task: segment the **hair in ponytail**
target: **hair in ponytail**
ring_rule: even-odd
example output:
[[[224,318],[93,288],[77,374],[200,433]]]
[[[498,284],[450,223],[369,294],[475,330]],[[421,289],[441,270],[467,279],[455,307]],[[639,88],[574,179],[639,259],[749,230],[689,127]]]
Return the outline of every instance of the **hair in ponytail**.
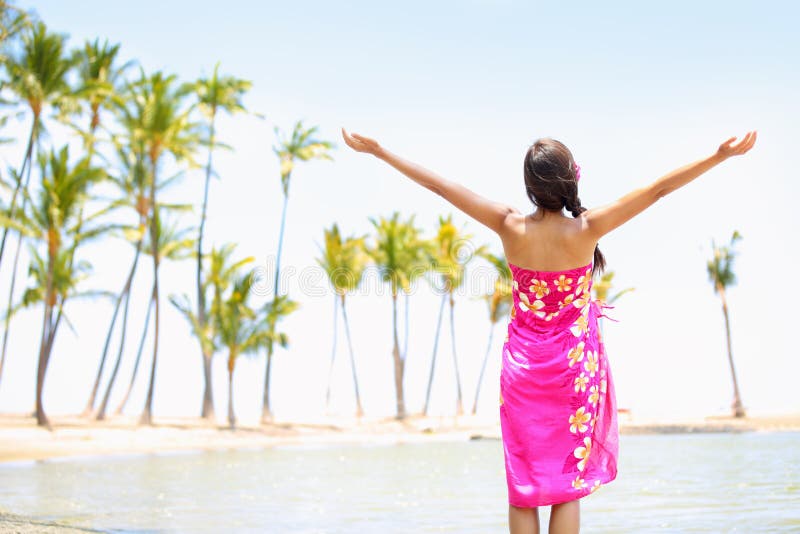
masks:
[[[571,152],[563,143],[549,138],[543,138],[536,141],[527,151],[524,162],[524,176],[527,194],[532,203],[543,210],[552,211],[561,211],[565,208],[576,218],[587,209],[582,206],[578,193],[578,169]],[[605,268],[605,259],[598,246],[594,249],[593,273],[602,272]]]

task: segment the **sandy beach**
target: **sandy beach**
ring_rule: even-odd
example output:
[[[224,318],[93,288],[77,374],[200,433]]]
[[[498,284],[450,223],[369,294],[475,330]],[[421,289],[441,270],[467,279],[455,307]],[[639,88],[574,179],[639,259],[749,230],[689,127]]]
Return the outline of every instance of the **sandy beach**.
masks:
[[[3,414],[0,418],[0,462],[33,461],[61,457],[158,453],[168,451],[242,449],[254,449],[278,445],[318,445],[340,443],[367,444],[383,444],[426,441],[464,441],[472,439],[500,439],[500,430],[495,420],[468,416],[456,417],[427,417],[413,416],[401,421],[391,418],[365,418],[361,420],[336,418],[326,418],[313,421],[281,422],[257,426],[241,426],[234,430],[196,418],[157,418],[153,426],[138,426],[136,418],[119,418],[104,422],[91,421],[77,416],[56,416],[51,418],[53,431],[37,427],[34,418],[25,415]],[[730,417],[708,417],[703,419],[668,421],[638,420],[620,416],[620,433],[627,434],[725,432],[763,432],[800,431],[800,415],[735,419]]]

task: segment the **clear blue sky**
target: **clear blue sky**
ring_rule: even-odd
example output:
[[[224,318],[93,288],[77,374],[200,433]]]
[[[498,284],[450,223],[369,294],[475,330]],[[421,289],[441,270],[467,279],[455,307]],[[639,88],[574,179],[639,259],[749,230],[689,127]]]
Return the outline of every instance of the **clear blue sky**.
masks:
[[[758,128],[759,144],[746,158],[727,162],[604,239],[601,245],[621,287],[636,286],[612,313],[621,322],[607,324],[607,343],[621,405],[643,416],[703,415],[725,411],[731,397],[720,306],[706,278],[705,265],[711,239],[726,240],[735,228],[745,235],[737,265],[739,284],[729,293],[734,347],[744,402],[754,413],[800,412],[795,382],[800,366],[794,339],[797,171],[792,161],[799,122],[798,3],[790,2],[549,3],[502,1],[377,3],[359,2],[64,2],[45,0],[36,3],[37,12],[52,29],[68,33],[72,46],[97,37],[121,43],[124,59],[137,59],[147,72],[162,69],[189,80],[208,73],[219,60],[223,72],[254,81],[246,105],[268,118],[238,117],[221,121],[220,134],[236,151],[217,158],[221,180],[213,184],[209,226],[211,242],[237,241],[240,252],[264,262],[275,253],[281,203],[277,163],[271,151],[274,125],[287,129],[297,118],[320,126],[321,137],[337,140],[340,125],[375,137],[390,148],[492,198],[530,211],[520,175],[525,148],[537,137],[550,136],[566,142],[582,166],[581,197],[586,207],[608,202],[678,166],[711,153],[725,138]],[[439,216],[455,209],[374,160],[345,151],[340,143],[333,162],[300,166],[292,182],[284,262],[298,271],[313,265],[323,228],[337,221],[346,233],[369,233],[368,216],[411,213],[430,236]],[[317,280],[317,296],[295,276],[290,286],[303,309],[285,323],[293,345],[275,359],[273,400],[279,418],[321,413],[330,349],[332,298]],[[78,335],[63,329],[52,362],[44,399],[53,412],[81,410],[100,352],[110,305],[100,302],[75,304],[70,311]],[[373,292],[350,299],[354,340],[368,413],[391,413],[391,299]],[[198,351],[186,325],[166,300],[155,414],[194,413],[199,405],[201,381]],[[19,317],[0,394],[0,411],[25,410],[32,406],[40,313],[36,309]],[[420,404],[431,351],[437,298],[422,286],[413,295],[407,383],[408,402],[413,410]],[[458,347],[469,400],[488,333],[484,304],[466,295],[457,307]],[[110,290],[121,286],[131,257],[128,244],[111,243],[85,251],[97,271],[91,283]],[[245,418],[258,415],[264,357],[241,362],[237,376],[237,411]],[[442,338],[434,410],[452,412],[453,384],[448,342]],[[494,412],[504,324],[499,326],[483,395],[485,413]],[[344,351],[335,371],[334,409],[347,413],[353,404]],[[192,294],[192,265],[166,265],[164,276],[170,292]],[[169,194],[173,199],[200,201],[201,174],[193,171]],[[136,281],[132,333],[140,328],[149,273],[144,269]],[[498,253],[500,239],[456,211],[455,219]],[[217,412],[225,412],[224,357],[215,361]],[[23,147],[13,145],[0,149],[0,156],[16,165]],[[140,409],[146,384],[141,380],[129,411]],[[5,296],[8,273],[5,267],[0,285]]]

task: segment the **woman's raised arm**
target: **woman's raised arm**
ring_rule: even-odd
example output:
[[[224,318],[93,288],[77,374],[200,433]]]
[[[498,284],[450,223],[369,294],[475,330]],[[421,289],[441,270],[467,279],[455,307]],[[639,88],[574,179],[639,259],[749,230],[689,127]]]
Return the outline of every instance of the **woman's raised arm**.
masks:
[[[497,233],[501,235],[508,226],[508,214],[520,213],[515,208],[489,200],[459,184],[443,178],[435,173],[419,165],[404,159],[380,146],[376,140],[353,133],[349,133],[342,129],[342,135],[346,144],[356,151],[371,154],[384,161],[414,181],[444,198],[460,210]]]
[[[753,131],[747,133],[741,141],[734,145],[736,137],[732,137],[719,146],[718,150],[710,156],[679,168],[663,176],[648,186],[636,190],[607,205],[585,211],[581,216],[585,222],[585,227],[590,238],[595,241],[604,235],[623,224],[649,207],[662,197],[687,184],[723,161],[732,156],[743,154],[750,150],[756,141],[757,133]]]

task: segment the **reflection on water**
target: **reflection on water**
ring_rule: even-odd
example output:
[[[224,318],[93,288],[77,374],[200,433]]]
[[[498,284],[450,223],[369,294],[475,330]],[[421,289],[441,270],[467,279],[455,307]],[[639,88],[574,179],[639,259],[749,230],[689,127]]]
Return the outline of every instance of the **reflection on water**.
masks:
[[[178,453],[87,459],[63,459],[32,463],[0,464],[0,510],[60,524],[120,532],[435,532],[506,532],[507,503],[501,444],[498,440],[468,442],[357,446],[300,446],[218,452]],[[782,532],[800,532],[800,433],[750,433],[622,436],[619,479],[582,501],[583,532]]]

